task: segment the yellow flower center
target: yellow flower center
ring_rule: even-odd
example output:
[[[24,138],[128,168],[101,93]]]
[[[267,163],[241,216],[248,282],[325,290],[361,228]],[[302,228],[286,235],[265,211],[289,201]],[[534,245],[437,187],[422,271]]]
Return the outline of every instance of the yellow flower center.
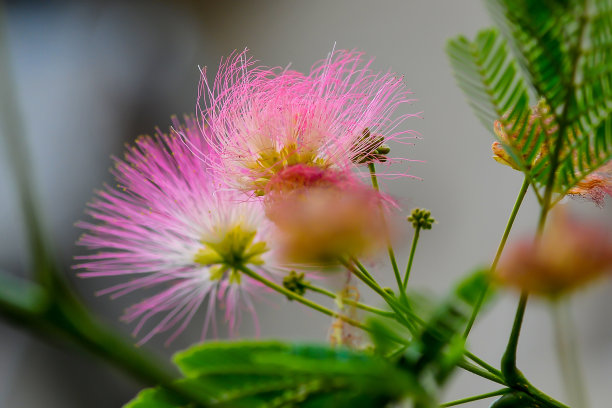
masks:
[[[290,143],[279,149],[267,149],[259,152],[259,156],[257,160],[247,163],[246,167],[253,171],[258,177],[253,183],[255,194],[260,196],[264,194],[266,186],[272,177],[285,168],[298,164],[325,168],[329,167],[325,159],[318,157],[316,149],[300,146],[295,143]]]
[[[210,280],[219,280],[229,273],[229,283],[240,283],[240,275],[239,271],[240,267],[248,264],[255,265],[262,265],[264,262],[261,255],[269,250],[265,241],[261,241],[255,242],[256,231],[245,227],[241,224],[237,224],[228,229],[219,231],[222,238],[216,241],[206,240],[201,241],[204,246],[195,254],[194,259],[196,263],[210,267]]]

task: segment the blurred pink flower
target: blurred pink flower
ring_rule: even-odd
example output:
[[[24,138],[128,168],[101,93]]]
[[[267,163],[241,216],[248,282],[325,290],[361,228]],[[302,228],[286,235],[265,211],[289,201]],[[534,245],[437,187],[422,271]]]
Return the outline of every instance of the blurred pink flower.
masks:
[[[377,191],[359,182],[351,172],[328,169],[320,169],[316,170],[309,166],[295,165],[282,170],[269,180],[264,201],[268,218],[273,221],[276,227],[276,242],[280,244],[279,253],[288,262],[324,264],[335,263],[348,256],[369,255],[386,244],[387,229],[384,219],[384,211],[392,203],[388,198]]]
[[[144,343],[154,335],[172,330],[168,343],[181,333],[202,305],[207,308],[202,333],[203,338],[211,323],[215,331],[215,304],[220,303],[225,309],[225,316],[232,334],[244,308],[257,320],[249,293],[258,288],[258,283],[239,273],[235,264],[241,263],[257,270],[269,257],[266,222],[261,202],[244,202],[241,193],[226,189],[211,167],[215,159],[194,119],[186,119],[186,127],[174,120],[174,131],[167,135],[158,130],[156,136],[141,136],[133,147],[129,147],[123,160],[115,159],[114,176],[119,184],[114,188],[106,186],[89,205],[88,213],[96,222],[78,222],[78,226],[86,231],[77,244],[97,253],[78,257],[82,262],[75,266],[83,277],[121,277],[131,279],[99,292],[117,297],[137,290],[147,294],[144,300],[127,309],[123,319],[128,322],[137,322],[134,336],[147,329],[140,342]],[[208,155],[204,164],[192,151]]]
[[[505,252],[497,268],[497,278],[503,284],[545,296],[554,297],[575,289],[603,275],[612,271],[612,237],[608,230],[600,226],[585,224],[569,217],[563,208],[556,208],[549,223],[538,242],[531,238],[520,241],[510,246]]]
[[[400,130],[400,126],[405,119],[419,114],[394,115],[399,106],[413,101],[402,77],[395,74],[374,72],[371,68],[372,60],[364,61],[362,52],[340,50],[333,53],[326,59],[315,64],[308,75],[286,69],[255,66],[255,61],[242,52],[233,54],[221,64],[213,84],[209,83],[204,69],[200,88],[199,108],[203,125],[210,129],[210,146],[221,158],[219,163],[233,185],[244,191],[263,196],[267,184],[272,177],[284,168],[297,164],[321,168],[349,169],[356,164],[386,160],[387,147],[382,145],[383,141],[404,141],[418,137],[417,133],[409,130]]]

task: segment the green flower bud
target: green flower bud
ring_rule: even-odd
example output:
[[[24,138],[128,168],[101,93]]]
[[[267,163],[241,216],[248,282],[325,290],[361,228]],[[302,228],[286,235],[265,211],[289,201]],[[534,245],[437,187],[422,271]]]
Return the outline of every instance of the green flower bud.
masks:
[[[414,209],[409,217],[407,217],[407,221],[411,223],[415,229],[423,229],[428,230],[432,228],[432,224],[436,221],[431,217],[431,213],[429,210],[416,208]]]
[[[291,271],[288,275],[284,277],[283,282],[283,286],[290,291],[299,295],[302,296],[305,294],[307,288],[305,287],[310,283],[304,279],[304,273],[296,273],[295,271]],[[289,300],[293,300],[292,299],[288,297]]]
[[[381,144],[376,150],[377,153],[383,155],[385,155],[389,153],[391,149],[390,148],[389,146],[385,144]]]

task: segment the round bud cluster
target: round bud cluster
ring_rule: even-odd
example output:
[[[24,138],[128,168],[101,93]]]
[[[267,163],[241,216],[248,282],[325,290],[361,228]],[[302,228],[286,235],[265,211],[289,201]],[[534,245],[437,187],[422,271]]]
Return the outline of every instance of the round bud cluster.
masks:
[[[432,228],[432,224],[436,221],[431,217],[431,213],[429,210],[416,208],[414,209],[409,217],[407,217],[407,221],[411,223],[415,229],[422,229],[429,230]]]
[[[305,276],[303,272],[298,274],[294,271],[292,271],[283,278],[283,286],[290,291],[299,295],[302,296],[305,294],[307,286],[309,282],[305,280]],[[289,300],[293,300],[290,297]]]

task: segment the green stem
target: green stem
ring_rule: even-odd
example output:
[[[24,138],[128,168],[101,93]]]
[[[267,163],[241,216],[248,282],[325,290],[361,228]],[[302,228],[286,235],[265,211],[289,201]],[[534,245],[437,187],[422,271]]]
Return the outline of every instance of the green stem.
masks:
[[[372,275],[369,272],[362,263],[355,258],[350,258],[351,262],[353,262],[363,274],[373,281],[376,282]]]
[[[414,322],[415,321],[413,314],[404,307],[397,299],[382,288],[372,279],[367,276],[358,268],[356,268],[347,261],[340,259],[340,263],[348,269],[354,275],[362,281],[385,300],[389,306],[395,313],[395,318],[407,328],[412,334],[416,333],[416,326]]]
[[[389,258],[391,262],[395,277],[397,285],[401,295],[404,295],[403,286],[401,277],[395,256],[394,251],[390,243],[388,243],[387,250]]]
[[[390,294],[385,291],[371,276],[370,274],[364,272],[360,266],[356,268],[349,262],[345,260],[341,259],[340,262],[344,267],[356,276],[361,280],[374,291],[381,296],[387,303],[390,299],[392,303],[395,301]]]
[[[406,271],[404,277],[402,288],[405,293],[407,286],[414,257],[420,232],[421,227],[415,227],[415,233],[413,237],[411,249],[407,266]]]
[[[345,267],[382,297],[395,312],[396,318],[408,328],[412,334],[416,332],[415,322],[423,327],[426,323],[417,317],[412,315],[409,311],[405,311],[401,304],[395,298],[390,295],[374,282],[346,261],[339,260]],[[489,364],[472,353],[466,350],[466,356],[473,360],[488,371],[481,370],[477,367],[466,362],[462,362],[459,366],[473,373],[496,382],[503,384],[500,371],[494,368]],[[405,312],[409,315],[404,316]]]
[[[548,396],[532,385],[523,378],[523,382],[520,384],[510,384],[507,379],[501,378],[466,361],[462,361],[457,365],[461,368],[465,370],[481,377],[516,390],[524,392],[545,405],[546,406],[552,408],[571,408]]]
[[[342,302],[361,309],[367,311],[383,316],[388,317],[396,317],[394,312],[387,311],[370,306],[348,298],[342,298]],[[333,299],[339,298],[337,295],[323,288],[318,287],[310,284],[303,284],[304,287],[314,292],[320,293]]]
[[[506,385],[503,379],[493,374],[486,370],[482,369],[479,367],[464,360],[459,362],[457,366],[465,370],[481,377],[502,385]]]
[[[401,277],[392,245],[390,241],[389,235],[387,232],[387,250],[388,254],[394,273],[399,290],[402,295],[403,293],[403,286]],[[379,191],[379,187],[374,163],[368,163],[369,170],[373,188],[377,191]],[[384,215],[384,211],[380,207],[381,217],[384,223],[384,227],[388,232],[388,227]]]
[[[516,363],[518,342],[521,328],[528,298],[528,292],[522,292],[519,301],[513,325],[506,349],[501,362],[501,367],[506,385],[516,390],[522,391],[528,394],[535,399],[550,407],[557,408],[570,408],[550,397],[529,383],[517,367]],[[549,207],[543,203],[538,222],[538,226],[536,238],[536,244],[541,237],[547,218]]]
[[[504,395],[512,390],[508,388],[504,388],[499,390],[470,397],[457,400],[441,404],[440,407],[441,408],[449,407],[463,404],[474,401],[480,400],[497,396]]]
[[[533,398],[543,403],[547,406],[553,408],[570,408],[570,407],[550,397],[533,386],[530,383],[526,382],[526,388],[520,390],[525,392]]]
[[[551,305],[555,335],[555,342],[557,354],[560,364],[565,391],[571,406],[577,408],[586,408],[588,405],[584,382],[578,354],[575,329],[572,320],[568,302],[557,299]]]
[[[492,366],[472,353],[466,350],[464,354],[467,357],[491,373],[501,378],[502,376],[502,372]]]
[[[516,199],[505,229],[500,242],[493,262],[490,269],[490,274],[493,275],[506,244],[510,232],[512,228],[520,207],[528,190],[530,184],[529,179],[525,177],[518,195]],[[482,290],[475,306],[473,310],[463,335],[466,340],[480,311],[490,286],[488,283]]]
[[[530,184],[528,178],[525,177],[522,184],[509,218],[501,240],[498,247],[494,260],[492,264],[491,269],[493,271],[495,270],[500,259],[502,253],[507,241],[510,232],[517,215],[520,207],[528,190]]]
[[[407,325],[401,306],[396,299],[392,297],[373,281],[366,276],[346,261],[341,260],[341,263],[356,276],[370,287],[388,302],[389,306],[396,312],[396,318],[402,322],[414,333],[416,329],[414,324]],[[466,361],[462,361],[457,365],[461,368],[474,374],[502,385],[507,385],[502,376],[501,372],[472,353],[466,350],[466,356],[485,368],[483,369]],[[540,396],[540,400],[551,399],[530,385],[527,392]],[[555,403],[549,406],[565,408],[561,403]],[[419,320],[414,321],[422,325],[425,323]],[[525,387],[521,387],[520,390],[525,390]]]
[[[343,320],[347,323],[369,332],[369,328],[363,324],[342,314],[338,313],[319,304],[303,297],[272,281],[264,277],[245,266],[241,266],[237,268],[246,275],[272,289],[286,296],[291,299],[303,304],[326,315]]]
[[[543,205],[541,208],[540,213],[537,229],[536,235],[538,238],[542,235],[547,218],[549,210],[548,206]]]
[[[514,321],[507,345],[501,363],[501,370],[505,379],[509,385],[521,389],[526,386],[526,381],[518,369],[516,363],[518,342],[528,298],[528,294],[524,291],[521,295],[517,308]]]
[[[368,166],[370,173],[371,182],[375,190],[379,191],[379,187],[374,163],[368,163]]]

